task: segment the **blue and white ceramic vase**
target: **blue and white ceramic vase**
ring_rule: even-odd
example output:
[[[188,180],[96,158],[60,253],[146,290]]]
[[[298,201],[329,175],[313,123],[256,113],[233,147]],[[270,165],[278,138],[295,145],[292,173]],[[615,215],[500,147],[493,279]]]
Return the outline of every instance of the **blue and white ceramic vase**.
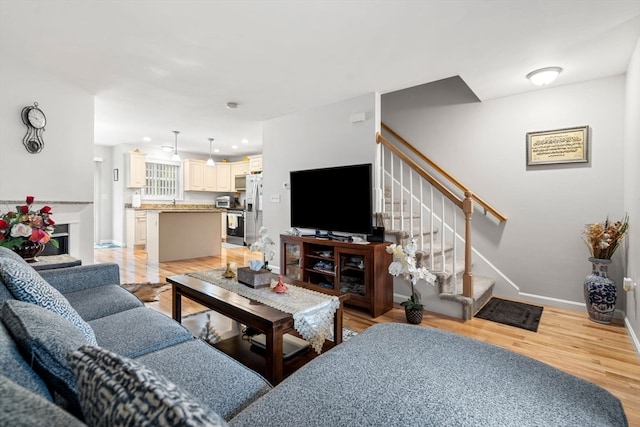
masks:
[[[589,260],[592,264],[592,273],[585,278],[584,285],[584,295],[588,313],[590,320],[600,323],[608,324],[613,320],[617,297],[617,292],[615,284],[612,280],[608,278],[608,267],[611,263],[611,259],[600,259],[591,257]]]

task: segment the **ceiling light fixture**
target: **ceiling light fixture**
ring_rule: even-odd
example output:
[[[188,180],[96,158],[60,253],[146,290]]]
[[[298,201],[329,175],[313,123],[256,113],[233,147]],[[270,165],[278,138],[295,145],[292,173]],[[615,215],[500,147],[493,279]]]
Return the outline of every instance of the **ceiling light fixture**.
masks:
[[[525,77],[528,79],[534,84],[540,86],[545,86],[553,82],[559,75],[563,70],[561,67],[546,67],[531,72]]]
[[[180,157],[177,150],[177,146],[178,142],[177,142],[179,131],[175,131],[174,129],[173,133],[175,134],[175,138],[174,153],[172,157],[172,160],[176,161],[180,161]]]
[[[239,105],[235,102],[227,102],[226,107],[228,109],[236,109],[238,106]]]
[[[174,150],[173,146],[167,145],[162,145],[161,148],[163,151],[168,152],[172,151]]]
[[[245,138],[240,141],[244,144],[248,144],[249,140],[248,142],[248,139]]]
[[[207,166],[215,166],[215,163],[213,159],[212,158],[212,143],[214,140],[214,138],[208,138],[208,139],[210,143],[210,154],[209,158],[206,163]]]

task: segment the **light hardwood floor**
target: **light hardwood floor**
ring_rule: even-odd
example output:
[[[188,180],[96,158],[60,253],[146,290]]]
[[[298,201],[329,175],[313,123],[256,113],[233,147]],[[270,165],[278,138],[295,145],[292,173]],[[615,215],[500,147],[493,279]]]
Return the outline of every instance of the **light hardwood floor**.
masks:
[[[533,332],[476,318],[466,322],[435,314],[425,313],[422,325],[449,331],[491,343],[534,358],[559,369],[604,387],[622,401],[630,426],[640,426],[640,359],[634,349],[630,338],[621,322],[608,325],[599,324],[588,320],[587,313],[545,306],[538,331]],[[234,267],[247,265],[249,259],[256,259],[261,254],[249,252],[246,248],[223,248],[221,256],[162,263],[153,267],[146,264],[146,254],[144,250],[116,248],[112,249],[96,249],[94,258],[96,263],[114,262],[120,266],[121,283],[164,281],[169,276],[225,266],[228,262]],[[403,307],[398,306],[378,318],[371,318],[367,313],[347,307],[344,316],[344,325],[357,331],[361,331],[378,322],[405,322]],[[159,301],[148,305],[171,316],[171,292],[163,292]],[[203,306],[183,300],[183,315],[205,310]]]

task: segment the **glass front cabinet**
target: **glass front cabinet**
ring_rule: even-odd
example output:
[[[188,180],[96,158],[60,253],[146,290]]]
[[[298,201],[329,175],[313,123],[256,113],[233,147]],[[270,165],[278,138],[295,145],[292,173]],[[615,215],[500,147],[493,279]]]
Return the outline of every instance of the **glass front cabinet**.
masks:
[[[345,304],[366,308],[375,318],[393,307],[393,278],[387,271],[393,257],[384,250],[389,243],[376,243],[360,244],[307,237],[281,235],[281,272],[288,277],[315,285],[321,288],[331,289],[350,294]]]

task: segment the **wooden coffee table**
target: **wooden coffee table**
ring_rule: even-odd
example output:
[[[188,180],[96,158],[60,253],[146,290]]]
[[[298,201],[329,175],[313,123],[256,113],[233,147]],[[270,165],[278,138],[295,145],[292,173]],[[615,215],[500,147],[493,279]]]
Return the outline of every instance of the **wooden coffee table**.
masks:
[[[216,344],[214,346],[250,368],[264,375],[268,381],[275,385],[318,354],[311,348],[285,362],[283,358],[283,334],[290,333],[297,335],[292,314],[286,313],[253,300],[246,298],[208,282],[186,275],[167,277],[167,282],[172,283],[172,315],[176,321],[181,322],[181,297],[185,297],[238,322],[264,333],[266,337],[266,348],[262,353],[239,335]],[[284,277],[285,283],[339,297],[340,304],[334,315],[334,342],[326,340],[322,350],[325,351],[342,342],[343,302],[349,298],[348,294],[328,289],[319,289],[303,282]]]

